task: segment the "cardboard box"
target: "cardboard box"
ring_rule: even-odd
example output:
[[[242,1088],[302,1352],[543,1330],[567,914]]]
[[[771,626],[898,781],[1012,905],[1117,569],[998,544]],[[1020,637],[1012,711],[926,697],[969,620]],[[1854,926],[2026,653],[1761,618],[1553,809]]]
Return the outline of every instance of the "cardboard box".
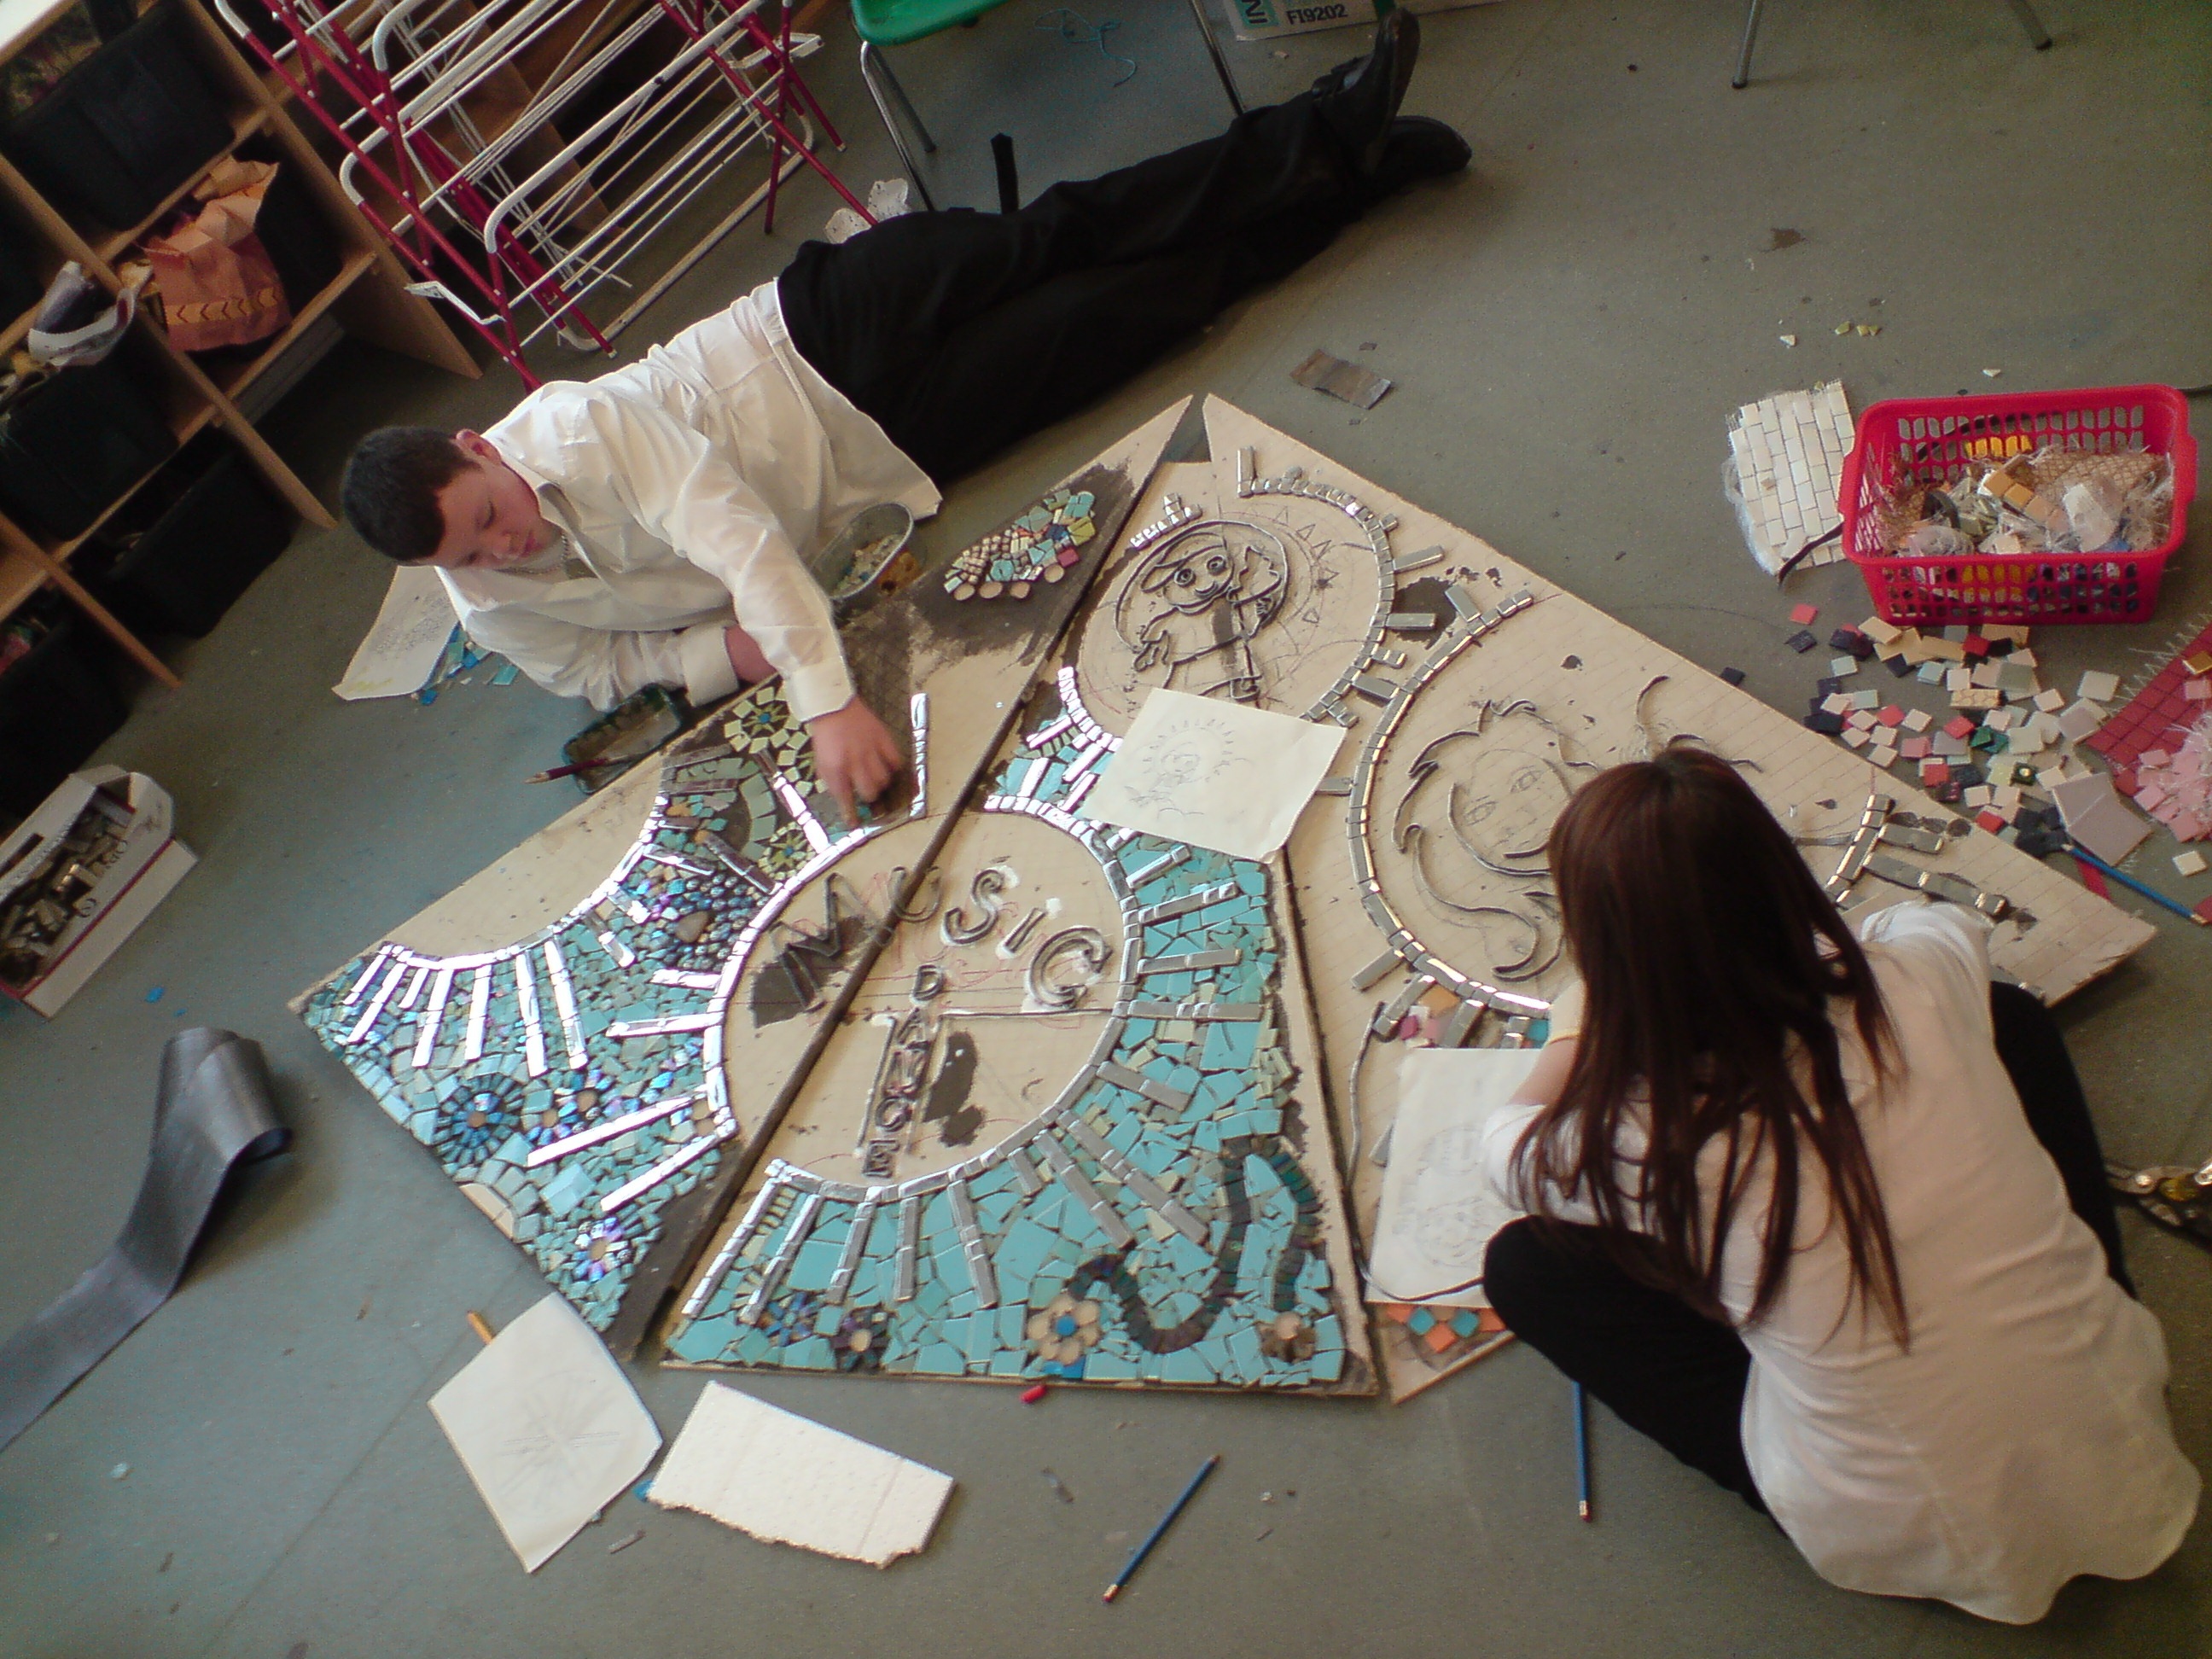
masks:
[[[18,983],[0,977],[0,991],[48,1018],[59,1011],[197,862],[196,855],[173,836],[172,798],[149,777],[115,767],[100,767],[70,776],[0,846],[0,915],[3,916],[21,890],[45,878],[52,854],[89,813],[106,818],[118,842],[111,861],[70,905],[70,919],[44,951],[35,974]]]
[[[1372,0],[1225,0],[1236,39],[1244,41],[1261,40],[1304,33],[1373,24],[1376,17]],[[1497,0],[1401,0],[1407,10],[1418,15],[1493,3]]]

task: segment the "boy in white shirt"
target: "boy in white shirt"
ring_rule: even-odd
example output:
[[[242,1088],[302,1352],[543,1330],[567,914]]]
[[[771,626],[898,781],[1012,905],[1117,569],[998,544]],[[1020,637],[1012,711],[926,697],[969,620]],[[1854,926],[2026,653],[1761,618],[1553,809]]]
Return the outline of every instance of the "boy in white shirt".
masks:
[[[869,505],[892,500],[923,517],[939,506],[939,486],[1103,393],[1249,290],[1294,270],[1376,201],[1413,181],[1464,168],[1468,147],[1442,123],[1396,115],[1419,47],[1415,20],[1394,10],[1378,27],[1376,51],[1285,103],[1242,115],[1223,136],[1087,182],[1057,185],[1017,214],[944,211],[891,220],[841,246],[806,243],[783,274],[629,366],[592,381],[547,384],[483,434],[401,427],[373,433],[356,450],[343,485],[345,515],[365,540],[395,559],[437,566],[473,639],[507,656],[541,686],[607,708],[647,684],[672,684],[702,704],[775,674],[812,740],[818,776],[847,811],[885,789],[905,763],[899,743],[853,691],[827,600],[805,564]]]

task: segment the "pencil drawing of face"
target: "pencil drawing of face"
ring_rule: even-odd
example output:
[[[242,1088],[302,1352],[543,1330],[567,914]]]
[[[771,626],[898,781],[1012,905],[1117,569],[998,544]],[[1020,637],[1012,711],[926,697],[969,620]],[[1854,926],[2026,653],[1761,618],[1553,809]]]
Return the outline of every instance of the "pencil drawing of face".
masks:
[[[1564,780],[1543,758],[1522,750],[1500,746],[1481,750],[1472,757],[1449,810],[1453,828],[1473,852],[1496,862],[1523,861],[1542,854],[1553,824],[1566,804],[1567,788]]]

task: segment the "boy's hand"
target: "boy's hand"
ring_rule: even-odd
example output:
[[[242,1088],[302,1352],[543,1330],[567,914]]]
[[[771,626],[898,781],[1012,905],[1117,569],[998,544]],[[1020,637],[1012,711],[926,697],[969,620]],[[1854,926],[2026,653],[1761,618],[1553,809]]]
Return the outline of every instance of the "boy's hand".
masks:
[[[856,823],[855,800],[873,802],[905,769],[905,757],[897,742],[872,711],[857,696],[842,708],[805,722],[813,746],[817,775],[839,805],[848,827]]]

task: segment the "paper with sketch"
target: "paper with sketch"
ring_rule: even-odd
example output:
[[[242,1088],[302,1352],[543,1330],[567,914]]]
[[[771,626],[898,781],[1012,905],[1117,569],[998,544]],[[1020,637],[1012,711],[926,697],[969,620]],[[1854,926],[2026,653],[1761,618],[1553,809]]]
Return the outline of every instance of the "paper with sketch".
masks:
[[[355,653],[342,680],[331,689],[343,699],[357,700],[409,695],[420,689],[434,667],[458,622],[450,596],[434,568],[403,565],[398,568],[373,626]]]
[[[697,1510],[759,1538],[881,1566],[925,1547],[953,1487],[951,1477],[733,1389],[710,1382],[702,1391],[647,1493],[654,1504]]]
[[[642,1474],[661,1443],[659,1430],[599,1338],[559,1295],[549,1295],[512,1323],[429,1399],[430,1407],[525,1569],[533,1571]]]
[[[1480,1287],[1484,1256],[1492,1236],[1518,1213],[1493,1193],[1481,1166],[1482,1133],[1532,1070],[1540,1049],[1429,1049],[1409,1050],[1401,1066],[1401,1104],[1394,1125],[1366,1288],[1367,1301],[1458,1307],[1487,1306]]]
[[[1328,774],[1345,736],[1342,728],[1163,688],[1152,690],[1098,783],[1082,806],[1081,816],[1242,858],[1261,860],[1280,848],[1317,786]]]

